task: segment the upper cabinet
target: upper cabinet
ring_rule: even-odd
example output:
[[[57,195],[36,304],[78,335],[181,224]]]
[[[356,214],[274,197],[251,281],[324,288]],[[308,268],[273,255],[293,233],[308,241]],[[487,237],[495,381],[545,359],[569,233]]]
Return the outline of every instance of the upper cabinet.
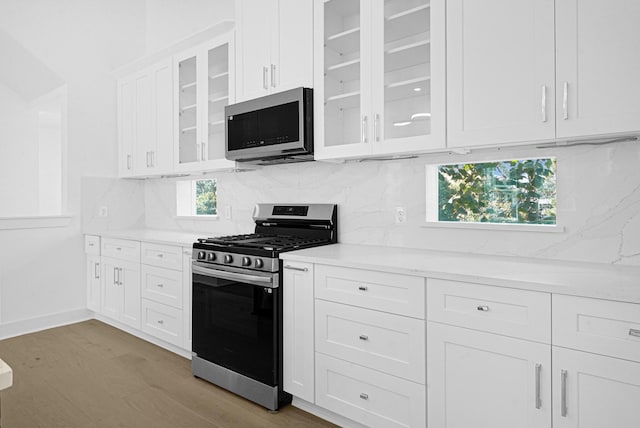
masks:
[[[311,88],[313,84],[313,7],[312,0],[236,0],[236,17],[238,21],[238,102],[302,86]]]
[[[605,7],[595,0],[577,0],[555,2],[551,0],[520,0],[507,2],[499,0],[448,0],[447,5],[447,137],[448,147],[467,147],[623,133],[640,130],[640,85],[636,77],[640,72],[640,56],[632,54],[640,37],[640,29],[634,21],[640,14],[640,4],[623,0],[608,1]]]
[[[226,35],[174,57],[175,71],[175,82],[173,86],[175,93],[175,140],[174,167],[175,171],[195,171],[234,168],[236,163],[225,159],[225,126],[224,107],[229,104],[235,102],[235,59],[234,34],[231,32]]]
[[[173,139],[172,113],[173,109],[172,72],[171,60],[165,60],[136,73],[119,79],[118,84],[119,137],[120,144],[119,159],[119,175],[124,177],[154,175],[170,172],[172,163]]]
[[[314,74],[315,153],[317,159],[351,158],[412,153],[445,147],[445,11],[444,0],[336,0],[324,1],[315,1]]]

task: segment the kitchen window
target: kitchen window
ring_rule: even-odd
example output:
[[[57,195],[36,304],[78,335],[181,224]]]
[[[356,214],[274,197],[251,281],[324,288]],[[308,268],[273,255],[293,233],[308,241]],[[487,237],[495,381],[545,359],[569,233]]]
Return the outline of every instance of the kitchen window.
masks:
[[[440,225],[453,224],[529,225],[540,226],[556,226],[556,158],[545,158],[523,159],[451,164],[434,164],[426,166],[427,184],[427,199],[426,216],[427,223]]]
[[[214,179],[201,179],[199,180],[177,181],[177,215],[181,217],[190,217],[209,218],[217,216],[217,181]]]

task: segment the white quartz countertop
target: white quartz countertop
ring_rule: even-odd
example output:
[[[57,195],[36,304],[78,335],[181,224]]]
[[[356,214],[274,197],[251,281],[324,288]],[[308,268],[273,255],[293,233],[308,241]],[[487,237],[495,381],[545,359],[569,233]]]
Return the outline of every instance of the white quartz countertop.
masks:
[[[428,277],[471,282],[480,282],[485,284],[538,291],[640,303],[640,267],[560,261],[504,256],[493,256],[391,247],[344,244],[335,244],[280,254],[280,258],[286,260],[383,271]]]
[[[3,390],[12,386],[13,380],[13,373],[11,367],[4,362],[4,361],[0,359],[0,390]]]
[[[191,247],[196,240],[203,237],[203,233],[189,232],[183,232],[149,229],[123,229],[121,230],[115,230],[95,232],[96,233],[85,232],[86,235],[94,235],[111,238],[126,239],[168,245],[177,245],[185,247]]]

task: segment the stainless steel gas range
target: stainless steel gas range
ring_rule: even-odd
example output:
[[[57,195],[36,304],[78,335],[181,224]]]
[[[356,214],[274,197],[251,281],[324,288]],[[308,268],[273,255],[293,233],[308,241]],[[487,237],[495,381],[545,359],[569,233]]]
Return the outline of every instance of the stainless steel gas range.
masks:
[[[282,264],[278,257],[283,252],[329,244],[337,242],[337,206],[330,204],[257,204],[254,210],[255,234],[199,239],[193,246],[192,261],[193,291],[192,322],[193,346],[192,374],[229,390],[272,410],[291,401],[291,395],[282,390],[282,295],[281,290]]]

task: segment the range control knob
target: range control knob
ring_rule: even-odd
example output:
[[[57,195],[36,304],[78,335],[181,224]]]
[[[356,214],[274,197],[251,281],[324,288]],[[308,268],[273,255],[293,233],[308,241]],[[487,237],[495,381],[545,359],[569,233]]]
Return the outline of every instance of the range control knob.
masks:
[[[197,259],[201,260],[205,259],[205,252],[203,251],[199,251],[197,255]]]
[[[207,254],[207,259],[208,261],[212,261],[216,260],[216,256],[215,253],[212,252]]]
[[[254,264],[256,268],[262,268],[264,265],[262,259],[258,258],[256,260],[255,258]]]
[[[233,262],[233,257],[229,254],[228,254],[224,256],[224,263],[229,264]]]
[[[248,257],[243,257],[242,262],[242,266],[251,266],[251,259]]]

